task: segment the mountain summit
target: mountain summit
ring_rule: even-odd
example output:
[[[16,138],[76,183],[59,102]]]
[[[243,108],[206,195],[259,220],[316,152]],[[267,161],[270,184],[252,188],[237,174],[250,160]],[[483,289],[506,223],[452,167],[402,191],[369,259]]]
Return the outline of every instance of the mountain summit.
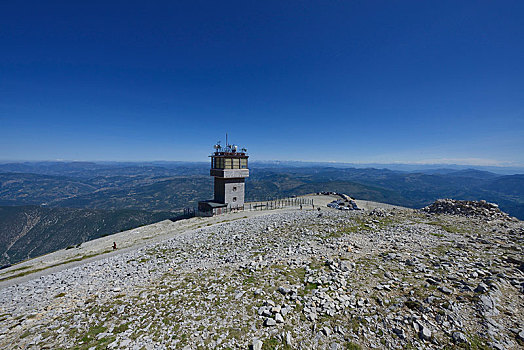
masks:
[[[177,222],[166,221],[90,242],[79,248],[59,252],[12,267],[1,272],[0,309],[1,318],[0,347],[7,348],[141,349],[252,348],[256,349],[291,348],[437,348],[457,346],[468,348],[489,347],[515,349],[523,344],[523,277],[522,244],[524,225],[521,221],[426,212],[357,200],[360,211],[339,211],[322,206],[321,210],[292,208],[259,212],[241,212],[209,218],[194,218]],[[104,253],[113,239],[118,240],[119,250]],[[71,258],[75,252],[86,258]],[[324,196],[324,203],[332,200],[331,196]],[[40,270],[46,262],[49,269]]]

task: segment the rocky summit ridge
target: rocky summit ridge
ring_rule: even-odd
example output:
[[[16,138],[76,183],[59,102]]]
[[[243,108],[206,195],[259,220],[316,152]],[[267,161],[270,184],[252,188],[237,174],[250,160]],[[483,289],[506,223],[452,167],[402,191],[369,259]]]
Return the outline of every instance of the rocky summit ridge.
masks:
[[[430,205],[423,208],[422,210],[431,213],[441,213],[468,216],[473,216],[486,219],[487,220],[497,220],[518,221],[518,219],[510,216],[506,213],[502,212],[497,204],[488,202],[484,200],[478,201],[457,200],[449,199],[439,199]]]
[[[482,348],[517,349],[524,347],[524,271],[523,256],[524,222],[507,218],[454,215],[441,211],[386,208],[358,211],[341,211],[324,208],[320,211],[295,209],[268,211],[262,215],[249,217],[221,217],[221,222],[207,225],[204,218],[198,227],[186,230],[174,230],[168,238],[72,267],[6,286],[0,290],[0,347],[4,349],[203,349],[208,348],[299,349],[403,349]]]

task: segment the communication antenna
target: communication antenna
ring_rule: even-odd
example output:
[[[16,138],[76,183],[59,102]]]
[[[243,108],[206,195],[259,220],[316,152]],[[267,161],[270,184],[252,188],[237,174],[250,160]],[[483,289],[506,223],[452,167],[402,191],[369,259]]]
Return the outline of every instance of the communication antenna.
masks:
[[[228,135],[226,131],[226,147],[228,147],[229,146],[228,141]]]

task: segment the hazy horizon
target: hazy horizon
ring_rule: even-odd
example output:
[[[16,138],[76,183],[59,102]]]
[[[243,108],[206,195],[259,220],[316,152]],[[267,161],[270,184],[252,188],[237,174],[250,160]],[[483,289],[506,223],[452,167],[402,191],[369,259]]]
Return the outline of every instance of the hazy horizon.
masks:
[[[365,163],[337,162],[315,161],[281,160],[260,160],[256,159],[250,161],[250,164],[272,166],[282,165],[285,167],[301,166],[306,167],[310,166],[315,167],[356,168],[383,168],[391,170],[414,172],[419,171],[442,170],[457,170],[457,171],[470,169],[482,171],[487,171],[505,175],[520,174],[524,173],[524,166],[518,165],[508,165],[504,166],[448,163]],[[208,165],[210,161],[195,160],[191,161],[177,160],[123,160],[119,161],[103,160],[65,160],[61,159],[37,160],[4,160],[0,159],[0,164],[49,163],[84,163],[107,164],[119,165],[120,164],[137,164],[141,165],[148,164],[159,166],[163,164],[179,163],[186,164],[198,164],[204,166]]]

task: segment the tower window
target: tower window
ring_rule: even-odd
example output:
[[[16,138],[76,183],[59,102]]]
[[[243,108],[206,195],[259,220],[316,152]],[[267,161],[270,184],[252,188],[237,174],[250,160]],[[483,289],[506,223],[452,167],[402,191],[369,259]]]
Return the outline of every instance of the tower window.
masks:
[[[237,189],[236,185],[235,188],[234,186],[232,190],[234,191],[238,190]]]
[[[233,197],[233,202],[236,202],[237,198],[238,197]]]

